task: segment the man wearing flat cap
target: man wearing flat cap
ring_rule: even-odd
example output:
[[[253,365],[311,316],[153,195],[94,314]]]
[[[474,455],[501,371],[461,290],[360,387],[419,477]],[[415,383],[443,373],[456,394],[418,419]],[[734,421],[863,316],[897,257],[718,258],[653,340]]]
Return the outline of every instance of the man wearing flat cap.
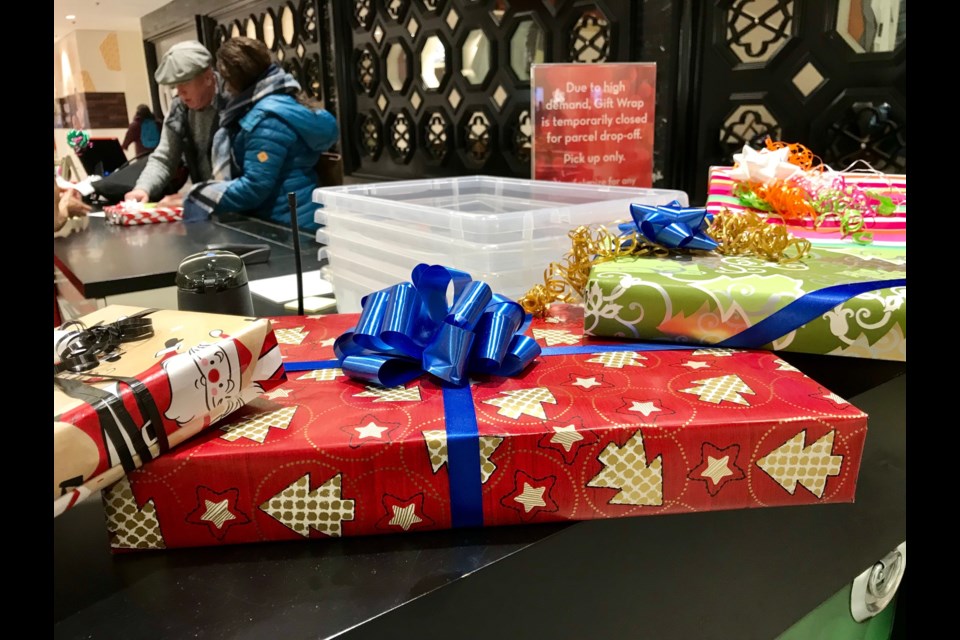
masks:
[[[203,45],[195,40],[175,44],[163,57],[155,73],[155,79],[159,85],[175,86],[176,94],[163,125],[159,144],[151,155],[133,190],[126,194],[125,199],[143,202],[156,201],[162,194],[183,159],[186,163],[193,184],[211,179],[211,147],[214,133],[218,125],[219,112],[229,98],[224,89],[222,80],[213,68],[213,57]],[[166,200],[164,204],[180,204]]]

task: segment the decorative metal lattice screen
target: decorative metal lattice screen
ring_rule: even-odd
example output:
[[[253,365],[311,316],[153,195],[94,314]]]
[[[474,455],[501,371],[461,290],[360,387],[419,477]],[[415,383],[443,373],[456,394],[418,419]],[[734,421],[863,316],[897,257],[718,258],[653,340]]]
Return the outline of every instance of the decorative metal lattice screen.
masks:
[[[408,178],[476,173],[529,177],[532,128],[529,110],[530,64],[542,62],[598,62],[628,59],[630,2],[509,1],[358,0],[334,3],[334,20],[342,26],[340,103],[346,170],[377,178]]]
[[[906,0],[890,0],[879,12],[872,4],[838,0],[811,3],[798,0],[736,0],[702,3],[703,37],[697,54],[703,66],[696,86],[697,144],[691,194],[696,199],[704,198],[709,165],[731,164],[733,155],[746,144],[760,148],[766,137],[805,144],[831,166],[840,170],[861,159],[880,171],[897,174],[906,172]]]

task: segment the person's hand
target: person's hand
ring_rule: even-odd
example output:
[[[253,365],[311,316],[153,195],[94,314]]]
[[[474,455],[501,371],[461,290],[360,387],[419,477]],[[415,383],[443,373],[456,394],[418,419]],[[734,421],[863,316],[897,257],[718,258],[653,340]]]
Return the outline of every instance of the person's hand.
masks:
[[[63,227],[69,217],[80,217],[84,216],[92,210],[91,206],[83,202],[79,193],[73,189],[67,189],[62,192],[58,203],[57,214],[55,220],[55,232]]]
[[[183,206],[183,196],[179,193],[175,193],[164,197],[157,203],[159,207],[164,207],[171,208]]]
[[[141,189],[135,189],[125,194],[124,199],[127,200],[133,200],[138,202],[145,203],[149,201],[149,194],[145,191]]]

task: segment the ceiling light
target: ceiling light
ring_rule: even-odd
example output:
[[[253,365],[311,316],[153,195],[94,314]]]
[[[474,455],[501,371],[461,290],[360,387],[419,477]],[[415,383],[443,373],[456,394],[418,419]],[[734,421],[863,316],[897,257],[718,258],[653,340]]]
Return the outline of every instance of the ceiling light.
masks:
[[[65,16],[65,19],[70,20],[75,20],[76,18],[76,16],[71,14],[72,15],[69,15]]]

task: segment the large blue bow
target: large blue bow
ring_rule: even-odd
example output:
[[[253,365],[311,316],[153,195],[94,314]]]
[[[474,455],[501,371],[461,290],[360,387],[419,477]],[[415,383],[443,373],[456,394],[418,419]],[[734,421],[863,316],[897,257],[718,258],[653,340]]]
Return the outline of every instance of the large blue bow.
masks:
[[[638,230],[642,236],[652,243],[668,248],[700,249],[710,251],[718,248],[718,243],[706,234],[709,223],[712,219],[712,215],[707,213],[705,208],[683,207],[677,200],[665,205],[630,204],[630,211],[634,222],[621,223],[618,228],[625,233],[631,233]]]
[[[334,344],[334,351],[344,372],[351,377],[388,387],[400,385],[427,372],[454,385],[462,385],[470,373],[510,376],[518,374],[541,353],[539,345],[531,338],[517,334],[524,320],[524,312],[519,304],[499,294],[494,294],[486,283],[475,281],[466,272],[437,265],[420,264],[412,271],[412,280],[366,295],[361,302],[363,309],[357,326],[341,335]],[[447,304],[447,292],[452,283],[453,289],[452,306]]]

